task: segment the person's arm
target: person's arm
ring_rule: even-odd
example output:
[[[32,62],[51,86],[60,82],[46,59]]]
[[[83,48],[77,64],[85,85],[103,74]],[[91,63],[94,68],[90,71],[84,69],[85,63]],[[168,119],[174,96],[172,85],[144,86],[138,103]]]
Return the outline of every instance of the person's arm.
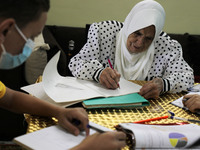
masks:
[[[85,138],[80,144],[70,150],[90,150],[88,149],[95,150],[118,150],[126,146],[126,137],[125,133],[121,132],[107,132],[103,133],[96,133],[92,135]]]
[[[200,95],[196,94],[193,95],[189,94],[190,95],[186,95],[182,98],[187,100],[185,101],[183,101],[184,106],[188,108],[191,112],[197,112],[195,111],[200,110]]]
[[[24,93],[12,90],[13,89],[6,88],[6,92],[4,96],[0,99],[0,107],[17,113],[26,113],[34,115],[45,116],[50,117],[54,117],[58,119],[58,123],[72,134],[77,135],[79,134],[80,130],[85,130],[87,135],[89,134],[89,130],[87,127],[88,121],[88,117],[86,111],[82,108],[65,108],[55,105],[49,103],[45,101],[43,101],[37,98]],[[71,123],[75,118],[81,122],[81,124],[77,127]]]
[[[139,94],[145,98],[148,99],[152,98],[155,99],[159,98],[159,96],[163,89],[163,82],[162,78],[154,78],[154,79],[150,81],[143,85],[141,89],[140,90]]]
[[[73,57],[71,59],[68,66],[73,75],[74,76],[81,79],[92,80],[96,80],[98,83],[98,77],[101,71],[104,69],[102,64],[99,62],[100,52],[100,46],[99,32],[98,34],[99,28],[99,24],[97,23],[93,23],[90,27],[88,34],[88,38],[87,42],[77,55],[76,55]]]
[[[186,90],[194,84],[194,77],[192,68],[187,64],[183,58],[182,53],[182,48],[180,44],[177,41],[168,39],[165,36],[162,41],[165,42],[163,46],[159,43],[161,46],[157,48],[161,52],[155,51],[158,53],[154,58],[154,60],[157,65],[156,65],[152,67],[155,71],[152,73],[156,76],[156,73],[158,77],[156,77],[156,78],[161,79],[155,82],[155,79],[151,81],[140,90],[140,94],[146,98],[146,99],[153,98],[158,98],[160,94],[167,92],[176,93],[176,92],[180,92],[184,90]],[[158,71],[155,70],[160,70],[158,74]],[[163,49],[160,48],[162,47]]]
[[[99,82],[106,87],[110,89],[115,89],[119,87],[118,84],[120,78],[120,74],[117,71],[110,68],[107,57],[111,58],[110,59],[111,64],[114,65],[115,46],[116,38],[116,33],[119,32],[122,26],[122,23],[115,21],[103,21],[101,22],[92,24],[89,29],[87,42],[78,54],[76,55],[70,60],[69,67],[70,70],[75,77],[88,80],[93,80],[97,82]]]
[[[194,82],[194,77],[193,70],[184,59],[182,53],[182,49],[181,44],[174,40],[170,40],[172,41],[169,41],[168,45],[166,48],[169,50],[166,52],[169,52],[167,57],[165,58],[166,66],[165,70],[164,70],[162,78],[163,80],[163,92],[178,93],[176,92],[186,91],[189,87],[193,86]]]

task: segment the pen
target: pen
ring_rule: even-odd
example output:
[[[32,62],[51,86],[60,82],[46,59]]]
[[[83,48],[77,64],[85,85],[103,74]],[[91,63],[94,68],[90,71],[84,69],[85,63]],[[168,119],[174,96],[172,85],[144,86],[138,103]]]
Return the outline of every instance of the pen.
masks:
[[[161,116],[163,117],[158,117],[144,120],[136,121],[132,123],[143,123],[153,121],[164,119],[168,118],[168,116]]]
[[[104,131],[100,129],[93,126],[90,126],[88,123],[87,128],[89,128],[93,129],[100,133],[104,133]]]
[[[195,123],[200,123],[200,120],[188,119],[186,118],[176,117],[174,113],[170,111],[168,111],[170,115],[169,119],[170,118],[171,119],[175,119],[179,120],[188,121]]]
[[[81,124],[80,120],[74,119],[72,119],[72,124],[76,126],[79,126]]]
[[[114,69],[108,56],[107,55],[108,62],[111,69]],[[120,89],[119,83],[117,83],[117,84]]]
[[[110,129],[100,125],[93,122],[89,121],[89,125],[88,123],[87,128],[90,128],[95,130],[101,133],[109,131],[114,131]]]
[[[190,99],[188,98],[182,99],[183,102],[185,102]]]
[[[107,57],[109,65],[111,69],[114,69],[109,58],[110,57]]]
[[[97,127],[93,125],[92,126],[88,124],[87,127],[88,128],[94,129],[95,130],[100,133],[103,133],[104,131],[104,130]],[[74,126],[79,126],[81,124],[80,120],[74,119],[72,120],[72,124],[76,125]]]
[[[174,116],[169,117],[172,119],[182,120],[185,121],[189,121],[195,123],[200,123],[200,120],[188,119]]]

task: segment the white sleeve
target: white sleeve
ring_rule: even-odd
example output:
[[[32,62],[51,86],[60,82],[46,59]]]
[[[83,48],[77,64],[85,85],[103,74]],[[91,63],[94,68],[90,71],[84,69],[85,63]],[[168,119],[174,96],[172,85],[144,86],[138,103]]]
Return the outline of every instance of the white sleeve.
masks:
[[[99,75],[103,68],[102,64],[99,61],[100,50],[100,46],[99,29],[99,24],[97,23],[93,23],[90,27],[88,33],[88,37],[87,42],[78,54],[73,57],[70,61],[69,66],[69,68],[73,75],[74,76],[81,79],[92,80],[97,80],[92,77],[96,77],[98,79],[97,75]]]

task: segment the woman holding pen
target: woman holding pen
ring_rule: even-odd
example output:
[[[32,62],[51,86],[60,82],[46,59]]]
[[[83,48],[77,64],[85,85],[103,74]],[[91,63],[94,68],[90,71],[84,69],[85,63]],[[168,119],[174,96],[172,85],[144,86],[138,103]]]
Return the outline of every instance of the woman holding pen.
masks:
[[[120,77],[130,80],[144,80],[149,81],[140,90],[139,94],[147,99],[154,98],[158,98],[160,94],[167,92],[171,92],[173,93],[180,92],[192,86],[194,82],[193,70],[184,60],[182,56],[182,49],[180,44],[176,41],[171,39],[166,33],[162,31],[165,20],[165,12],[163,7],[157,2],[153,0],[144,0],[135,5],[130,12],[123,23],[116,21],[104,21],[91,24],[88,34],[88,39],[86,43],[77,55],[76,55],[70,60],[69,67],[73,75],[79,78],[87,80],[94,80],[101,83],[101,84],[110,89],[115,89],[119,87],[118,84]],[[114,69],[110,68],[107,57],[109,57],[111,63]]]

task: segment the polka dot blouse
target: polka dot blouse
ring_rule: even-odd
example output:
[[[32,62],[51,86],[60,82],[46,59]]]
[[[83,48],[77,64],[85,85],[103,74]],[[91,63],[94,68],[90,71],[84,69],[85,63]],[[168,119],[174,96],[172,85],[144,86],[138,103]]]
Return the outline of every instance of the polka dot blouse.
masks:
[[[81,79],[90,80],[94,80],[99,82],[99,77],[103,69],[109,66],[107,59],[108,55],[114,67],[116,43],[116,35],[120,30],[123,26],[123,23],[116,21],[104,21],[102,22],[92,24],[88,32],[88,37],[87,42],[80,51],[80,52],[71,59],[69,64],[69,68],[74,76]],[[159,37],[157,41],[155,41],[155,50],[154,59],[151,67],[146,78],[146,82],[147,81],[151,80],[156,77],[161,77],[164,83],[163,92],[167,92],[168,91],[173,93],[180,92],[190,87],[194,84],[194,77],[192,68],[187,64],[182,55],[182,48],[180,44],[176,40],[172,40],[165,32],[162,32]]]

